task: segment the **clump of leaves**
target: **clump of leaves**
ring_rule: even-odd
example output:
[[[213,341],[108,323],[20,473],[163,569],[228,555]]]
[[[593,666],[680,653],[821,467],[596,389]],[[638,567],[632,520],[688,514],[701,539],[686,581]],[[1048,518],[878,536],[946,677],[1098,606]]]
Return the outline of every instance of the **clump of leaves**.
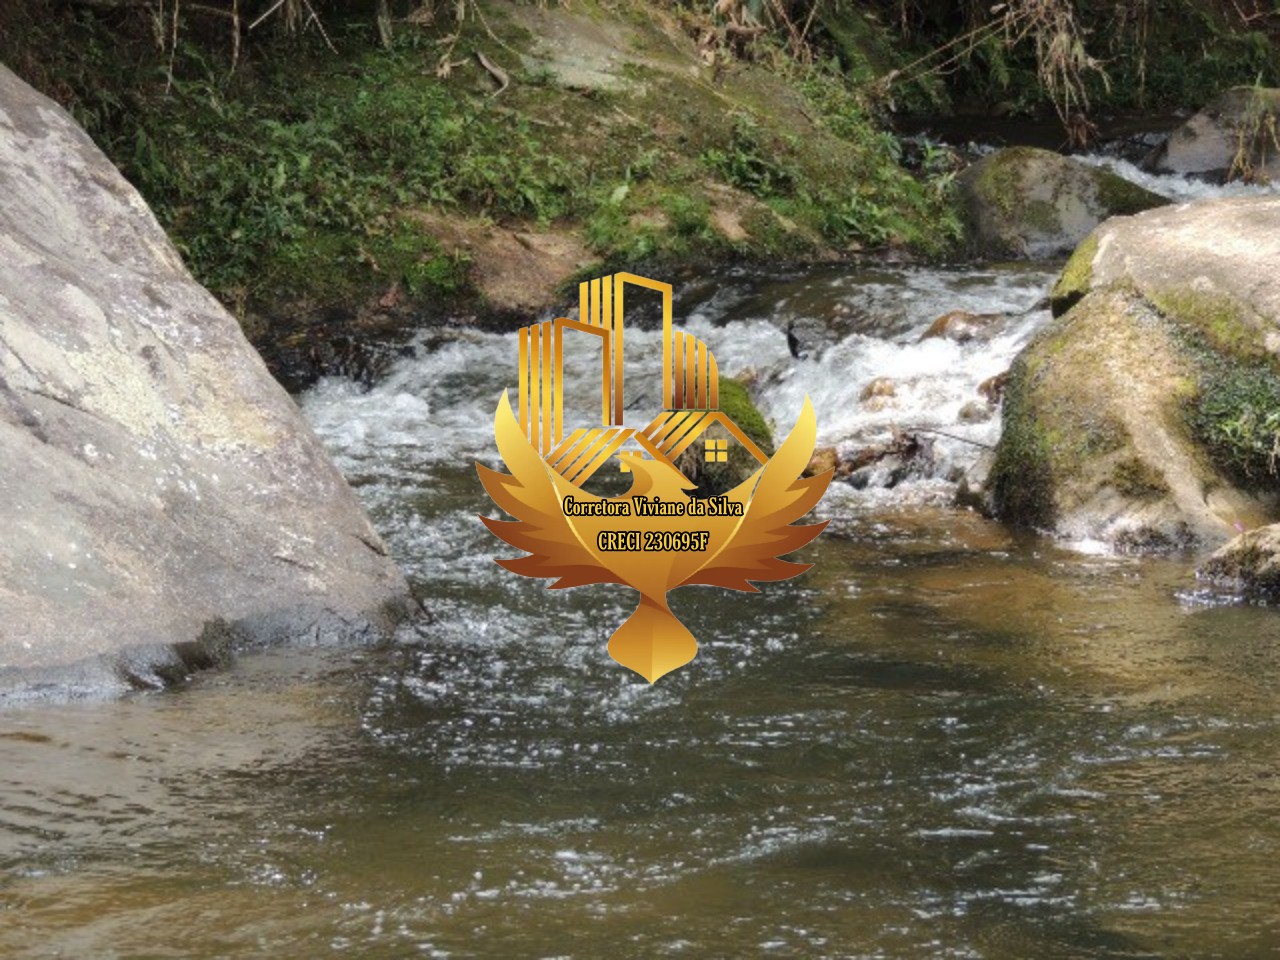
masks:
[[[269,285],[302,288],[409,259],[396,212],[428,205],[456,206],[494,217],[510,216],[547,222],[574,211],[584,179],[573,160],[548,149],[526,120],[500,117],[483,102],[418,78],[417,62],[405,55],[378,52],[359,57],[361,72],[339,73],[299,89],[283,66],[275,75],[265,65],[251,87],[239,90],[218,72],[173,82],[173,93],[122,122],[128,143],[115,130],[97,131],[154,208],[200,280],[219,292]],[[402,277],[411,288],[449,287],[457,270],[441,261],[429,270],[415,265],[412,277]],[[317,273],[315,252],[323,247],[332,256]],[[424,264],[432,262],[432,251],[423,248]]]
[[[1280,377],[1266,365],[1251,365],[1220,369],[1205,377],[1191,412],[1191,424],[1215,459],[1230,472],[1253,485],[1274,485],[1280,478]]]
[[[703,161],[727,183],[761,198],[789,195],[796,183],[796,171],[778,144],[765,144],[755,119],[743,112],[737,112],[734,117],[728,142],[723,148],[710,148],[703,155]]]

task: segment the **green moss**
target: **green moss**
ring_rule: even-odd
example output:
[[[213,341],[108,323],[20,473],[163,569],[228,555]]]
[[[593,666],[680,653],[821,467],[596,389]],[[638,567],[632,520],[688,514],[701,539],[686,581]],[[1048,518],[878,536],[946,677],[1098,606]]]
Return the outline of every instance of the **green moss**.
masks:
[[[1043,528],[1052,526],[1057,516],[1098,471],[1096,467],[1132,447],[1129,433],[1110,405],[1101,353],[1115,347],[1107,339],[1114,302],[1102,299],[1089,311],[1077,311],[1052,322],[1029,344],[1011,368],[1003,405],[1003,432],[997,447],[991,485],[996,513],[1014,523]]]
[[[1149,291],[1146,296],[1161,313],[1176,323],[1186,326],[1204,338],[1208,347],[1216,352],[1239,360],[1260,361],[1270,356],[1264,345],[1261,330],[1248,319],[1247,309],[1231,296],[1184,287],[1174,287],[1161,290]]]
[[[1099,241],[1095,230],[1079,244],[1069,259],[1050,294],[1051,313],[1056,317],[1065,313],[1081,299],[1089,291],[1092,280],[1093,261],[1097,253]]]
[[[1167,199],[1108,171],[1096,170],[1097,198],[1107,216],[1127,216],[1169,204]]]
[[[1048,201],[1040,200],[1032,200],[1023,204],[1020,213],[1021,223],[1031,230],[1047,234],[1055,233],[1061,226],[1061,211],[1057,205]]]
[[[1022,175],[1026,165],[1034,161],[1039,151],[1033,148],[1016,147],[1003,150],[981,161],[981,168],[975,184],[975,191],[983,202],[993,206],[1006,216],[1011,216],[1018,212],[1020,203]]]
[[[1120,494],[1137,499],[1159,498],[1170,491],[1162,475],[1145,461],[1135,455],[1122,458],[1116,463],[1111,472],[1110,483]]]
[[[1248,488],[1271,491],[1280,490],[1280,378],[1269,364],[1243,364],[1218,358],[1207,361],[1203,359],[1199,393],[1186,405],[1190,427],[1217,466]]]
[[[772,456],[775,449],[771,430],[752,399],[746,386],[737,380],[729,378],[720,379],[719,390],[720,409],[767,455]]]
[[[1056,517],[1055,482],[1051,454],[1053,443],[1041,424],[1031,401],[1031,386],[1034,378],[1025,361],[1020,357],[1011,369],[1003,400],[1003,427],[989,481],[996,515],[1014,524],[1040,528],[1051,527]]]

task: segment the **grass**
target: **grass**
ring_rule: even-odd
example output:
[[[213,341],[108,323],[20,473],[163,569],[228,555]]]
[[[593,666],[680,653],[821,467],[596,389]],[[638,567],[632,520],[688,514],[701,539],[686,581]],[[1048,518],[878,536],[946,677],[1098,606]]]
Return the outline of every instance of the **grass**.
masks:
[[[1199,392],[1189,404],[1188,413],[1191,426],[1217,464],[1249,488],[1274,490],[1280,487],[1280,377],[1270,365],[1258,364],[1241,365],[1218,362],[1210,365],[1201,380]]]
[[[417,300],[436,301],[468,292],[468,260],[444,248],[408,213],[428,208],[498,223],[532,224],[579,232],[605,267],[741,256],[766,259],[810,255],[823,244],[844,250],[902,244],[932,256],[949,252],[962,233],[948,176],[917,178],[902,167],[897,140],[876,127],[869,108],[836,63],[735,64],[717,85],[677,72],[627,68],[640,94],[564,91],[543,71],[514,69],[512,87],[495,100],[478,69],[461,70],[445,81],[435,75],[446,17],[434,32],[403,29],[393,50],[379,47],[365,17],[330,17],[327,26],[341,54],[335,56],[312,35],[253,41],[231,73],[222,37],[183,33],[172,72],[146,32],[131,39],[117,18],[51,6],[0,39],[0,56],[68,107],[144,196],[200,281],[242,315],[294,302],[353,302],[396,285]],[[490,25],[509,46],[531,39],[492,15],[484,28],[468,19],[450,56],[463,63],[479,49],[498,57]],[[748,234],[730,241],[717,227],[726,206]],[[676,130],[661,132],[655,118],[677,116]],[[671,56],[667,38],[650,39],[660,55]],[[650,29],[636,7],[637,29]]]

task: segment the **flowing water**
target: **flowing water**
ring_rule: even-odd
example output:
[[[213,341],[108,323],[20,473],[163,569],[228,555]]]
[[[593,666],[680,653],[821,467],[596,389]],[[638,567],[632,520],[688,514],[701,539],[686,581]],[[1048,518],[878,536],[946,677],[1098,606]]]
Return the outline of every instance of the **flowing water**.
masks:
[[[405,627],[394,644],[358,650],[292,649],[247,655],[174,691],[0,713],[0,957],[984,957],[1268,957],[1280,954],[1280,615],[1262,608],[1208,604],[1194,592],[1193,557],[1149,559],[1079,554],[951,507],[955,486],[996,438],[999,422],[960,416],[981,381],[1000,371],[1047,316],[1041,306],[1052,270],[995,266],[977,269],[827,268],[776,275],[728,274],[682,297],[681,316],[716,352],[721,372],[750,378],[766,416],[784,434],[808,392],[818,413],[822,441],[853,450],[907,428],[936,430],[935,457],[914,475],[833,487],[820,509],[830,531],[803,553],[815,569],[754,596],[694,587],[673,594],[673,607],[702,643],[697,660],[651,687],[607,658],[604,642],[635,601],[616,586],[552,592],[495,567],[505,550],[476,521],[487,505],[471,461],[494,462],[491,421],[499,392],[514,385],[515,338],[465,330],[435,333],[371,389],[327,380],[303,398],[304,409],[354,483],[431,615]],[[975,342],[920,338],[932,318],[954,308],[1003,315]],[[786,323],[818,317],[838,332],[797,361],[787,348]],[[642,369],[659,355],[657,334],[628,330],[628,363]],[[895,396],[864,403],[860,391],[876,376],[895,380]]]

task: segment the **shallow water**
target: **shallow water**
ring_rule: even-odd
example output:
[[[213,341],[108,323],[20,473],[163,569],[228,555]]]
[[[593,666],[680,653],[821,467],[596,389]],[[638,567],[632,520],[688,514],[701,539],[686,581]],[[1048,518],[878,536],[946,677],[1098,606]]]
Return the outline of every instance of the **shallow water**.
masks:
[[[607,660],[603,638],[624,613],[620,592],[595,587],[558,596],[496,574],[436,587],[436,622],[391,648],[350,652],[293,650],[254,655],[172,693],[9,713],[0,722],[0,954],[7,956],[509,956],[1264,957],[1280,949],[1277,913],[1280,619],[1260,608],[1202,606],[1178,598],[1188,571],[1184,562],[1080,557],[1017,538],[977,518],[926,509],[854,519],[810,552],[818,568],[747,601],[712,590],[677,593],[677,609],[703,643],[697,661],[651,688]]]
[[[1193,590],[1193,559],[1084,556],[948,507],[955,483],[998,433],[997,422],[960,423],[958,411],[1047,318],[1039,307],[1052,271],[1000,266],[978,270],[826,269],[768,277],[728,274],[715,296],[685,295],[690,327],[713,345],[723,374],[749,374],[768,417],[785,432],[807,391],[817,407],[823,441],[851,448],[885,438],[894,425],[946,429],[935,468],[892,489],[834,487],[820,509],[833,525],[805,554],[814,570],[751,596],[695,587],[673,594],[673,607],[702,643],[697,660],[651,687],[607,658],[605,640],[635,603],[620,587],[552,592],[495,567],[507,553],[475,520],[487,506],[470,461],[492,461],[492,408],[514,376],[514,338],[459,330],[405,358],[371,391],[329,380],[304,397],[304,409],[353,481],[432,616],[406,627],[394,645],[358,650],[291,649],[241,656],[227,672],[201,674],[179,691],[0,713],[0,957],[484,956],[489,957],[1262,957],[1280,954],[1280,710],[1280,615],[1260,608],[1206,604]],[[919,340],[932,317],[953,308],[1006,314],[985,343]],[[802,362],[790,357],[782,329],[790,318],[837,316],[841,337]],[[899,381],[893,403],[872,411],[857,396],[875,376]],[[658,337],[628,331],[629,363],[655,359]]]

